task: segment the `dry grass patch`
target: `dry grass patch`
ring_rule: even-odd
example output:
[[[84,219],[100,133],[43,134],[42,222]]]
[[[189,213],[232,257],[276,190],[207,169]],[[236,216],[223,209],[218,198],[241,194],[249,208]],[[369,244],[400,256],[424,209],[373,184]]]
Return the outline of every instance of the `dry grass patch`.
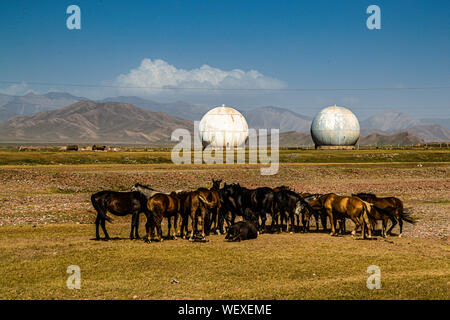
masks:
[[[94,225],[66,225],[3,227],[0,239],[1,299],[130,299],[136,295],[140,299],[394,299],[449,299],[448,286],[450,279],[450,254],[447,242],[441,240],[397,238],[369,241],[355,240],[350,237],[331,237],[325,234],[263,234],[256,240],[239,243],[224,242],[223,236],[211,236],[208,243],[191,243],[185,240],[168,241],[147,244],[142,241],[126,240],[129,230],[129,224],[108,225],[112,235],[124,239],[107,242],[90,240],[94,232]],[[82,274],[82,290],[70,290],[66,288],[66,267],[73,264],[80,265]],[[373,291],[366,288],[367,268],[371,264],[379,265],[382,273],[382,289]],[[174,279],[180,283],[170,283]]]

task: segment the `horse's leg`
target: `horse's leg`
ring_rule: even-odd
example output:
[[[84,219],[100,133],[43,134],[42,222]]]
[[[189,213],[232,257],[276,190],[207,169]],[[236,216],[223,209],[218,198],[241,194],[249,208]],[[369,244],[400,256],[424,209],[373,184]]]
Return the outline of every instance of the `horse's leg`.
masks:
[[[399,236],[400,238],[402,235],[403,221],[401,217],[400,217],[398,222],[399,224],[400,231]]]
[[[133,240],[134,238],[134,230],[136,223],[136,214],[134,213],[132,213],[131,226],[130,236],[130,240]]]
[[[158,218],[156,222],[157,233],[157,237],[158,241],[163,241],[162,225],[162,222],[163,218],[161,217],[162,218]]]
[[[332,235],[332,236],[336,234],[336,230],[335,225],[336,220],[333,216],[331,208],[329,211],[327,208],[327,214],[330,218],[331,227],[331,231],[330,235]]]
[[[182,236],[181,233],[182,221],[182,217],[180,213],[177,213],[176,218],[175,224],[176,226],[176,237],[180,237]]]
[[[192,211],[191,209],[191,228],[192,226],[191,234],[189,240],[190,241],[194,241],[194,237],[196,226],[196,218],[197,220],[196,214],[197,216],[196,211]]]
[[[218,216],[217,212],[218,208],[216,207],[212,209],[210,217],[211,217],[210,226],[209,228],[211,233],[213,234],[217,234],[217,220]],[[212,226],[214,223],[214,229]]]
[[[183,239],[186,239],[188,236],[189,231],[188,229],[189,219],[189,215],[185,215],[184,217],[183,215],[183,223],[181,231],[182,231],[183,235]]]
[[[322,224],[322,226],[324,230],[325,232],[326,230],[325,226],[324,228],[323,225],[323,219],[321,215],[319,214],[315,214],[314,216],[316,228],[316,231],[319,231],[319,225],[321,221]]]
[[[167,239],[170,239],[171,237],[172,222],[172,218],[170,215],[168,218],[167,216],[168,224]]]
[[[355,226],[352,232],[351,231],[352,236],[355,236],[357,230],[361,223],[362,231],[362,235],[364,232],[364,223],[361,217],[361,220],[359,220],[355,217],[353,216],[352,215],[351,220],[354,222]]]
[[[293,213],[290,213],[290,221],[291,219],[290,223],[291,221],[290,226],[290,233],[293,233],[295,230],[295,218]]]
[[[95,221],[96,227],[96,240],[100,240],[100,236],[99,231],[100,222],[101,218],[100,219],[100,214],[97,214],[97,217]]]
[[[391,233],[394,227],[395,227],[397,223],[397,219],[395,217],[391,217],[390,219],[392,223],[391,227],[388,229],[387,234],[390,235],[391,235]]]
[[[232,213],[231,221],[231,225],[233,225],[235,222],[235,220],[237,216],[235,212]]]
[[[278,218],[277,219],[277,214],[273,214],[271,220],[272,220],[271,223],[271,231],[272,233],[275,227],[275,223],[277,222]]]
[[[140,212],[138,212],[136,213],[135,226],[135,239],[140,239],[139,232],[139,224]]]
[[[178,223],[177,225],[178,220],[177,218],[178,214],[176,213],[173,217],[174,222],[173,227],[173,231],[172,236],[174,240],[177,240],[177,229]]]
[[[150,241],[150,229],[152,224],[151,221],[152,217],[149,216],[147,219],[147,221],[145,225],[146,233],[145,237],[143,238],[147,241]]]
[[[226,214],[224,210],[226,210],[227,209],[222,209],[222,206],[219,210],[219,233],[220,235],[224,234],[224,230],[225,214]]]
[[[343,219],[339,219],[340,233],[340,234],[345,235],[346,231],[346,223],[345,218],[341,218]]]
[[[372,238],[372,232],[371,223],[369,219],[367,214],[364,214],[363,217],[362,225],[363,231],[363,239],[365,239],[365,232],[364,227],[366,224],[367,228],[368,234],[369,239]]]
[[[101,221],[100,221],[102,229],[105,235],[105,240],[110,240],[110,238],[106,230],[105,223],[105,219],[101,219]]]
[[[202,219],[201,226],[201,230],[202,230],[201,234],[202,240],[205,240],[206,238],[206,230],[207,224],[206,226],[207,221],[205,221],[208,213],[208,211],[203,209],[202,211],[201,209],[201,221]]]
[[[265,232],[267,216],[265,210],[262,210],[261,215],[261,233]]]

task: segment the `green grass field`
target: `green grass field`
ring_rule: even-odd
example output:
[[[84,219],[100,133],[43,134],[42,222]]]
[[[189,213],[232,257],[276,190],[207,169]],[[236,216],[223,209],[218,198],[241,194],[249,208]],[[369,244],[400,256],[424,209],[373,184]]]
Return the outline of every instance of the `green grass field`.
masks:
[[[279,161],[282,163],[364,163],[381,162],[385,163],[406,162],[450,162],[450,150],[446,149],[421,149],[417,150],[409,149],[371,149],[349,150],[313,150],[281,149],[279,153]],[[149,152],[143,151],[99,152],[85,151],[71,152],[57,151],[53,152],[49,151],[32,151],[28,152],[6,151],[4,150],[0,152],[0,165],[41,165],[64,164],[153,164],[172,163],[171,158],[171,152],[167,151],[153,151]],[[249,155],[247,150],[246,155],[246,163],[249,163]]]

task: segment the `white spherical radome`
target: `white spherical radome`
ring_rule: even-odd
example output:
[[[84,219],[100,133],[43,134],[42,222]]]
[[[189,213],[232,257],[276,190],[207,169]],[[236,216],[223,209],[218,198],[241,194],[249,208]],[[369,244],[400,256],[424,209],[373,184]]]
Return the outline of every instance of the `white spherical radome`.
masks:
[[[215,148],[228,148],[239,147],[243,145],[248,137],[248,125],[243,115],[238,111],[232,108],[221,105],[223,106],[216,107],[206,113],[202,118],[199,124],[199,133],[204,147],[209,146]]]
[[[360,126],[357,118],[349,109],[335,105],[322,109],[314,118],[311,125],[311,135],[316,146],[354,146],[360,137]]]

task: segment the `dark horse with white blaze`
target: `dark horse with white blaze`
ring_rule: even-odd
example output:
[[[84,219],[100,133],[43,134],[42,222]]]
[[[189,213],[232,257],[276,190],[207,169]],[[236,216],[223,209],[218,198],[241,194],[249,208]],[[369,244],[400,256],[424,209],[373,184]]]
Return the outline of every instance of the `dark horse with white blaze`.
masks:
[[[297,217],[297,224],[299,224],[300,216],[305,210],[314,211],[305,200],[302,196],[294,191],[286,189],[276,189],[279,191],[275,194],[277,195],[280,207],[280,211],[279,209],[281,220],[286,218],[286,230],[289,232],[293,232],[295,228],[295,217]],[[290,219],[290,225],[288,229],[288,223]],[[302,218],[302,223],[304,220]]]
[[[143,211],[146,215],[148,221],[147,198],[141,193],[136,191],[128,192],[118,192],[106,190],[91,195],[91,201],[94,208],[97,212],[96,222],[96,239],[100,240],[99,227],[100,224],[105,236],[105,240],[109,240],[110,238],[106,230],[105,221],[113,221],[105,214],[108,212],[117,216],[125,216],[131,213],[132,217],[130,239],[139,239],[138,226],[139,228],[139,214]]]

